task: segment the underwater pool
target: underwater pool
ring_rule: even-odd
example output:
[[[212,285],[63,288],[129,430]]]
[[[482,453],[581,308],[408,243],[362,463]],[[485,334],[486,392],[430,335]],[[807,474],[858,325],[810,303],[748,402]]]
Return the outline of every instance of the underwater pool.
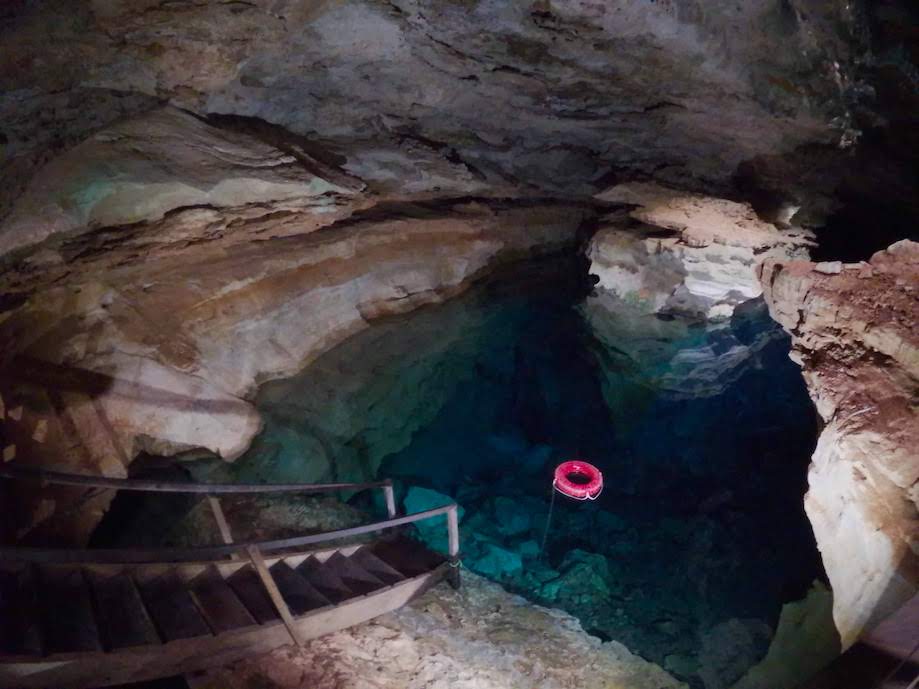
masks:
[[[298,377],[264,385],[258,400],[267,428],[234,469],[250,480],[353,480],[385,475],[398,480],[401,497],[411,512],[437,505],[448,495],[464,508],[461,530],[464,565],[535,601],[570,611],[593,635],[616,640],[696,686],[727,686],[765,653],[782,604],[802,597],[822,569],[803,505],[807,465],[817,436],[816,418],[798,369],[788,358],[789,341],[759,302],[743,306],[730,322],[716,326],[642,314],[592,291],[585,264],[576,257],[531,262],[443,304],[378,324],[320,358]],[[596,503],[556,498],[549,530],[545,534],[554,466],[575,456],[594,463],[604,473],[605,489]],[[442,547],[440,529],[424,534]]]
[[[577,616],[589,633],[619,642],[697,688],[726,688],[765,654],[783,603],[802,598],[822,571],[812,532],[803,510],[807,466],[817,435],[816,417],[798,369],[788,358],[789,340],[759,302],[745,304],[729,322],[713,325],[643,314],[592,290],[584,259],[568,256],[524,263],[450,301],[376,324],[319,358],[298,376],[263,385],[256,402],[267,424],[247,454],[231,465],[200,463],[195,471],[201,479],[251,481],[352,481],[388,476],[397,480],[397,495],[409,512],[455,500],[462,506],[461,541],[465,566],[536,602],[563,609]],[[553,467],[570,458],[586,459],[604,472],[605,489],[596,502],[577,502],[551,492]],[[438,548],[446,545],[441,524],[420,534]],[[363,494],[353,502],[369,507]]]

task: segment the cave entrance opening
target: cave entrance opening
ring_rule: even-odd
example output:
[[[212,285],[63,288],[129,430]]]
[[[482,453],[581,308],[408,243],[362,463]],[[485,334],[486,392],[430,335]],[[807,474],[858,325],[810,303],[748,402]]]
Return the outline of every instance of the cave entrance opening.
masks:
[[[414,512],[453,498],[462,507],[461,536],[465,566],[534,601],[573,613],[590,633],[618,641],[698,688],[726,688],[765,654],[783,603],[802,598],[822,568],[803,508],[807,466],[818,432],[813,409],[797,367],[788,359],[789,341],[759,302],[740,306],[731,320],[717,325],[638,314],[594,291],[583,256],[563,255],[521,262],[444,303],[380,321],[322,356],[297,376],[263,385],[256,400],[266,426],[246,454],[230,466],[216,459],[188,465],[201,481],[359,481],[392,476],[401,505]],[[540,548],[552,497],[551,478],[559,461],[586,456],[603,473],[606,488],[595,502],[555,501],[552,531]],[[382,509],[356,496],[349,508]]]

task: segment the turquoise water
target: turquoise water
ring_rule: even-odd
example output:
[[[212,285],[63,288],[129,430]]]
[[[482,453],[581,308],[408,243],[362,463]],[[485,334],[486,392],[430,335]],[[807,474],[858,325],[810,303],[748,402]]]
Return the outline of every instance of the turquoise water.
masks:
[[[643,316],[592,292],[584,261],[572,257],[527,263],[448,302],[377,324],[320,358],[299,376],[263,385],[257,401],[267,425],[248,453],[234,464],[198,474],[211,480],[281,481],[360,480],[385,476],[396,478],[399,500],[412,512],[453,498],[463,507],[461,534],[464,565],[537,602],[568,610],[593,634],[618,641],[697,687],[725,688],[765,653],[783,603],[801,598],[822,569],[802,504],[808,460],[817,435],[815,416],[797,367],[788,358],[789,341],[759,303],[747,304],[731,322],[714,327],[678,319]],[[595,463],[605,475],[605,489],[598,501],[583,503],[557,496],[544,550],[540,549],[550,505],[552,471],[559,462],[576,457]],[[421,532],[434,546],[443,547],[446,533],[438,526]],[[379,510],[364,494],[352,502]]]

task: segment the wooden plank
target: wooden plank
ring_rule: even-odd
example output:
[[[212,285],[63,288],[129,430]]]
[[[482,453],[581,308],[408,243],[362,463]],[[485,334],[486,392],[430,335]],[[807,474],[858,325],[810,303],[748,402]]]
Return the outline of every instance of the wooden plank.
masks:
[[[234,542],[230,528],[223,511],[218,498],[212,495],[208,495],[207,499],[216,522],[222,539],[225,544],[232,544]]]
[[[137,584],[144,602],[151,615],[162,638],[171,641],[209,635],[211,632],[184,583],[175,572],[170,571],[158,577],[145,581],[138,580]]]
[[[276,606],[253,565],[248,565],[234,573],[227,579],[228,583],[259,624],[264,624],[282,619],[281,618]]]
[[[364,547],[355,552],[349,559],[357,564],[362,568],[373,575],[385,584],[390,585],[403,580],[405,576],[373,553],[369,547]]]
[[[124,571],[126,566],[130,567],[136,581],[148,581],[171,571],[182,571],[184,580],[189,581],[213,564],[226,579],[239,569],[251,566],[248,557],[240,560],[212,560],[179,562],[133,563],[129,565],[124,563],[79,563],[87,571],[92,571],[104,575],[111,576]],[[297,564],[308,557],[315,557],[322,561],[339,551],[349,555],[367,544],[356,544],[339,548],[310,549],[289,553],[263,556],[269,567],[278,561],[284,560],[289,563],[300,560]],[[5,561],[0,558],[0,567],[22,568],[29,565],[25,562],[17,561]]]
[[[20,567],[0,570],[0,652],[12,655],[39,656],[42,651],[39,617],[34,613],[38,609],[31,567]]]
[[[404,537],[400,537],[395,539],[379,541],[369,546],[375,555],[386,562],[396,570],[409,577],[420,575],[435,568],[444,562],[444,558],[440,555],[432,552],[416,541]]]
[[[102,650],[99,632],[95,619],[89,587],[80,568],[54,567],[40,570],[39,583],[39,602],[41,609],[41,625],[46,651],[55,653],[72,652],[89,652]]]
[[[345,557],[340,554],[335,554],[323,565],[338,575],[347,587],[359,595],[370,593],[386,585],[377,577],[365,570],[351,558]]]
[[[296,620],[297,627],[311,639],[322,635],[352,626],[403,606],[433,585],[443,579],[449,567],[444,565],[439,568],[425,574],[404,581],[391,587],[385,587],[372,594],[351,599],[337,606],[312,612]]]
[[[247,551],[256,573],[275,606],[291,638],[296,645],[302,646],[304,642],[294,625],[293,616],[289,607],[274,578],[268,569],[261,553],[254,547],[249,547]]]
[[[915,594],[912,598],[870,630],[866,632],[849,648],[819,672],[798,686],[798,689],[905,689],[919,685],[919,594]]]
[[[235,545],[209,546],[182,548],[138,549],[109,549],[85,550],[0,547],[0,560],[69,563],[153,563],[224,559],[237,552],[243,551],[250,545],[258,547],[262,553],[327,542],[381,531],[445,514],[456,506],[452,504],[414,514],[364,525],[323,533],[280,539],[241,542]]]
[[[121,479],[50,471],[35,467],[7,465],[0,467],[0,477],[12,479],[36,481],[47,484],[71,485],[108,488],[148,492],[192,493],[201,494],[241,494],[264,493],[316,493],[342,491],[353,491],[386,486],[386,481],[357,483],[297,484],[280,483],[274,484],[223,484],[189,483],[159,481],[136,479]]]
[[[94,593],[100,630],[106,650],[160,644],[160,638],[143,604],[140,594],[129,574],[123,573],[108,577],[90,572],[88,576]]]
[[[320,593],[301,575],[292,569],[285,562],[281,561],[270,568],[270,572],[279,590],[293,615],[300,615],[308,611],[331,605],[330,601]]]
[[[7,689],[45,689],[49,687],[66,687],[70,689],[89,689],[95,687],[144,681],[225,665],[249,656],[261,655],[290,642],[289,634],[281,623],[243,629],[217,636],[208,635],[175,642],[162,646],[85,655],[56,662],[51,657],[42,662],[0,662],[0,687]],[[446,566],[422,576],[407,580],[371,596],[355,598],[340,606],[317,610],[295,619],[294,623],[304,639],[309,640],[396,609],[419,595],[443,578]]]
[[[222,541],[226,544],[233,544],[234,541],[231,530],[218,498],[213,495],[207,495],[207,500],[218,527]],[[238,553],[233,553],[229,556],[233,559],[239,559]]]
[[[217,634],[257,624],[256,620],[249,612],[217,570],[213,566],[192,581],[190,587],[191,592],[210,627]]]
[[[310,557],[302,562],[297,569],[316,589],[332,602],[337,604],[347,599],[354,597],[355,593],[346,585],[335,571],[316,558]]]

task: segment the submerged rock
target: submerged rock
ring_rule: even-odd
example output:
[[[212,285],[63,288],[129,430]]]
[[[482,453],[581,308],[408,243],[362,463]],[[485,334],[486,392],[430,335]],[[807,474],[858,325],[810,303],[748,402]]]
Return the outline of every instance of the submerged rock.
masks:
[[[531,527],[531,517],[524,507],[519,502],[504,496],[495,498],[493,502],[497,530],[504,535],[510,537],[519,536],[528,532]]]
[[[745,671],[766,653],[772,631],[768,625],[759,620],[741,619],[732,619],[719,624],[702,634],[698,674],[702,680],[706,689],[726,689],[744,674]]]
[[[511,579],[517,576],[522,572],[523,564],[520,554],[493,543],[487,543],[483,546],[481,554],[469,561],[468,565],[481,575],[497,580]]]
[[[612,579],[607,558],[599,554],[576,549],[567,553],[559,567],[559,577],[543,584],[539,590],[539,599],[558,605],[574,613],[591,628],[604,629],[611,621],[611,599],[613,588]]]

